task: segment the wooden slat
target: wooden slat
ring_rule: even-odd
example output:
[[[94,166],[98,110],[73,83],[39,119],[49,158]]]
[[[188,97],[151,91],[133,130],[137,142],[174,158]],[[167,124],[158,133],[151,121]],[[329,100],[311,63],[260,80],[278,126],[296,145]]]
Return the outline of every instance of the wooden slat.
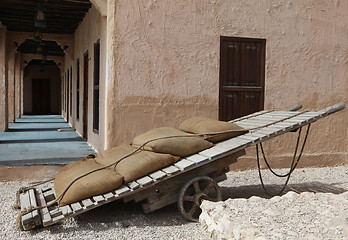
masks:
[[[75,202],[75,203],[70,204],[70,206],[74,212],[78,212],[83,210],[83,207],[79,202]]]
[[[251,142],[254,142],[260,139],[260,137],[259,136],[249,135],[243,135],[242,138]]]
[[[102,195],[96,195],[98,196],[94,196],[91,198],[95,201],[94,202],[98,203],[106,200],[105,199]]]
[[[193,155],[192,155],[188,157],[184,157],[188,160],[197,163],[195,164],[200,164],[205,162],[209,160],[209,157],[204,156],[197,154]]]
[[[40,209],[40,213],[43,225],[43,226],[47,226],[52,220],[52,218],[47,207]],[[44,206],[48,204],[47,203],[45,200],[44,196],[41,188],[41,190],[38,190],[38,197],[40,202],[40,206]]]
[[[322,115],[324,113],[318,112],[308,112],[301,114],[301,116],[305,116],[318,117]]]
[[[124,193],[130,192],[130,188],[126,187],[128,186],[122,185],[121,187],[116,190],[115,189],[116,194],[121,195],[122,194],[126,194]]]
[[[180,159],[179,161],[174,164],[174,166],[178,167],[181,170],[185,170],[195,165],[195,162],[189,161],[185,159]]]
[[[226,149],[225,148],[221,148],[218,146],[214,146],[214,147],[204,150],[200,152],[199,153],[199,154],[210,158],[210,159],[215,158],[225,153],[226,151]]]
[[[35,195],[34,189],[30,189],[29,191],[28,189],[30,201],[31,206],[36,207],[38,206]],[[41,224],[41,219],[39,215],[39,211],[37,210],[35,210],[31,212],[32,216],[36,226],[40,226]]]
[[[61,221],[66,218],[63,214],[59,214],[61,215],[58,215],[52,219],[52,224],[57,222]]]
[[[48,186],[44,186],[41,190],[43,193],[50,190],[54,189],[52,186],[52,185]]]
[[[245,128],[243,129],[250,130],[259,128],[263,125],[248,123],[242,123],[244,124],[239,124],[239,126]]]
[[[168,175],[164,172],[160,170],[157,171],[150,174],[149,175],[150,177],[156,181],[160,180],[167,176]]]
[[[55,208],[51,210],[50,209],[50,214],[52,218],[55,218],[61,215],[63,215],[63,214],[60,208],[57,207]]]
[[[291,116],[292,115],[287,116],[283,116],[268,114],[267,116],[266,114],[264,115],[253,118],[252,119],[260,121],[265,121],[270,120],[275,121],[279,121],[283,119],[285,119]]]
[[[142,186],[145,186],[153,182],[154,182],[152,178],[148,176],[145,176],[141,178],[136,180],[136,182]]]
[[[51,189],[53,188],[49,189],[44,192],[43,191],[43,196],[44,194],[45,198],[49,196],[53,196],[51,195],[55,196],[55,193],[53,189]]]
[[[112,199],[117,197],[118,195],[112,192],[108,192],[110,193],[103,194],[104,198],[108,201]]]
[[[241,117],[230,121],[229,122],[235,123],[239,124],[239,121],[253,117],[265,114],[270,112],[274,112],[271,110],[264,110],[250,114],[246,116]]]
[[[262,120],[250,119],[246,119],[248,120],[244,120],[240,122],[239,123],[240,126],[246,124],[252,124],[258,126],[265,126],[275,122],[277,121],[272,119],[266,120]]]
[[[23,211],[27,209],[30,204],[29,192],[27,191],[25,192],[20,194],[21,212],[22,211]]]
[[[67,216],[73,213],[73,212],[69,205],[67,205],[60,207],[61,210],[63,215],[66,216]]]
[[[128,187],[132,190],[134,190],[140,187],[141,185],[135,181],[128,183]]]
[[[229,149],[231,150],[238,149],[245,146],[250,143],[250,140],[243,139],[242,137],[243,135],[241,136],[224,141],[217,144],[215,145],[218,147]]]
[[[276,135],[284,131],[284,129],[282,128],[278,129],[272,128],[264,128],[256,131],[259,133],[261,133],[267,135],[267,137],[271,137]]]
[[[293,126],[294,125],[290,123],[286,123],[282,122],[281,123],[277,123],[271,126],[281,127],[285,130],[291,129]]]
[[[162,169],[163,173],[164,171],[167,175],[171,175],[174,174],[181,171],[180,170],[180,169],[172,165],[170,166]]]
[[[28,213],[21,216],[21,222],[24,230],[29,230],[35,228],[36,225],[35,224],[33,220],[32,215],[31,213]]]
[[[292,116],[300,113],[301,112],[291,111],[274,111],[270,113],[271,115],[278,116]]]
[[[86,208],[90,208],[88,207],[94,206],[94,204],[92,200],[88,198],[83,200],[82,199],[82,203],[85,209]]]

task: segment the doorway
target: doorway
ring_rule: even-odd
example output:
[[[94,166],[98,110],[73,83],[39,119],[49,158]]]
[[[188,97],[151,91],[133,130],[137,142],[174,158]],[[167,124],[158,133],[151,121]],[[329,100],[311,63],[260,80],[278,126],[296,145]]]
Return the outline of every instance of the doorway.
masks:
[[[220,42],[220,69],[219,104],[219,119],[225,121],[238,118],[264,109],[265,66],[265,51],[266,39],[237,38],[235,37],[221,37]]]
[[[32,81],[32,113],[35,114],[51,114],[50,103],[51,105],[50,96],[50,79],[42,78],[33,78]]]
[[[88,138],[88,53],[87,51],[84,55],[84,60],[83,67],[84,65],[83,76],[83,136],[82,136],[87,142]]]

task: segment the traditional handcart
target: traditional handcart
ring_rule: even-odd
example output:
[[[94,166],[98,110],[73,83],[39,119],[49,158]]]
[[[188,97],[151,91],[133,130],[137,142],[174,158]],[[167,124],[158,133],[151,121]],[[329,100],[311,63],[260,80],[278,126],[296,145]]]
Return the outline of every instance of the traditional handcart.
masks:
[[[245,148],[258,144],[285,133],[299,129],[346,107],[345,103],[340,103],[316,112],[302,111],[294,111],[300,109],[300,105],[293,108],[281,111],[265,110],[231,121],[247,129],[251,129],[248,133],[217,143],[212,147],[187,157],[182,157],[175,163],[122,186],[110,192],[82,200],[62,207],[55,203],[56,197],[53,182],[49,182],[42,186],[25,189],[19,193],[19,204],[22,211],[18,218],[18,222],[22,230],[29,230],[41,226],[46,227],[61,221],[66,218],[73,217],[105,204],[118,200],[125,202],[134,201],[140,203],[145,213],[151,212],[176,202],[181,213],[187,220],[196,221],[200,212],[199,206],[203,199],[218,201],[222,199],[221,191],[217,183],[225,179],[230,165],[236,162],[239,157],[245,154]]]

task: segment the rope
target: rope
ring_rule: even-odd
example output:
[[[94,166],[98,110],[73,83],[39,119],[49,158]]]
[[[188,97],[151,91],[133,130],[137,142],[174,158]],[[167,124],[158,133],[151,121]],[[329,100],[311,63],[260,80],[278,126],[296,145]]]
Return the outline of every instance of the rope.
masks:
[[[52,178],[50,179],[33,183],[28,187],[21,187],[16,193],[16,200],[14,204],[13,205],[13,209],[17,209],[16,210],[21,208],[20,203],[20,195],[21,193],[25,193],[27,191],[31,189],[35,189],[35,187],[43,184],[54,180],[56,178]]]
[[[227,130],[229,131],[214,132],[198,134],[182,135],[178,135],[162,137],[157,138],[149,140],[138,147],[132,152],[117,160],[110,164],[91,171],[77,177],[73,180],[70,183],[61,194],[48,204],[41,206],[34,207],[25,210],[21,212],[21,216],[32,211],[50,207],[57,203],[61,199],[63,198],[65,194],[69,189],[72,185],[74,183],[78,180],[88,175],[93,173],[110,167],[114,165],[114,169],[119,162],[131,156],[137,152],[141,149],[147,144],[154,141],[168,139],[172,138],[187,137],[197,137],[212,136],[221,134],[225,134],[234,132],[238,132],[241,130]],[[20,188],[17,192],[16,197],[16,203],[14,204],[14,208],[19,208],[19,195],[30,189],[32,189],[36,186],[40,185],[49,181],[53,181],[55,178],[45,181],[39,182],[34,185],[27,187]],[[306,112],[308,111],[302,111],[283,119],[261,126],[248,129],[244,129],[247,131],[253,131],[258,129],[267,127],[274,124],[281,122]],[[90,159],[96,157],[92,154],[88,154],[85,159]]]
[[[302,128],[301,126],[298,136],[292,161],[289,172],[285,174],[282,175],[275,172],[270,166],[265,156],[263,148],[261,142],[260,145],[263,156],[263,158],[268,168],[271,172],[273,174],[278,177],[282,178],[286,177],[287,178],[282,188],[278,193],[274,194],[269,193],[264,184],[261,172],[258,144],[256,145],[257,161],[258,170],[259,176],[263,189],[266,193],[267,194],[271,196],[275,196],[281,194],[285,189],[290,179],[290,177],[293,172],[297,166],[300,160],[303,153],[304,149],[309,133],[310,128],[310,124],[308,124],[308,125],[305,137],[303,141],[300,153],[296,160],[296,157],[297,153],[301,136],[301,132]]]

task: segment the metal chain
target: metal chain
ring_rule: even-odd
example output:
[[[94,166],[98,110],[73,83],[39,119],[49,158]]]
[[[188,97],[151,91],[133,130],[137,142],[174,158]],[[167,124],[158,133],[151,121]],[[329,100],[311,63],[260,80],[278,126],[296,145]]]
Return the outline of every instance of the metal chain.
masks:
[[[297,160],[295,160],[300,140],[302,127],[301,127],[299,132],[295,149],[292,162],[290,169],[288,173],[283,175],[279,174],[276,173],[270,166],[265,156],[261,142],[260,144],[263,156],[263,158],[268,168],[272,173],[273,174],[278,177],[287,177],[286,181],[283,186],[281,190],[278,193],[274,194],[269,193],[266,188],[264,184],[261,172],[258,144],[256,145],[257,161],[259,177],[263,188],[267,195],[274,196],[281,194],[285,189],[289,181],[291,175],[297,166],[302,156],[309,132],[310,128],[310,124],[309,123],[307,129],[306,133],[299,156],[298,155]]]

